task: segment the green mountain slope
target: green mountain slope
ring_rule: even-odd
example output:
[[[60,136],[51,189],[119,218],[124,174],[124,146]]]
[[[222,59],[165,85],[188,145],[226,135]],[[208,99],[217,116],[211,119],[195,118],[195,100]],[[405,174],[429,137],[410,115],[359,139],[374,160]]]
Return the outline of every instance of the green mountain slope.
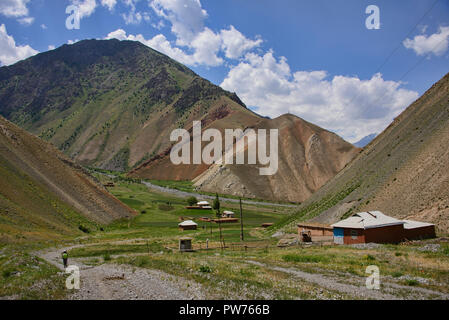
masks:
[[[162,136],[168,136],[172,129],[186,126],[190,114],[206,114],[211,109],[223,105],[245,109],[243,104],[236,95],[225,91],[198,76],[186,67],[138,42],[111,40],[84,40],[72,45],[65,45],[57,49],[43,53],[8,67],[0,67],[0,114],[16,124],[50,142],[79,163],[114,170],[126,170],[166,149],[170,144],[169,139],[161,140]]]
[[[110,222],[115,219],[132,216],[136,213],[120,202],[82,169],[48,143],[28,133],[1,117],[0,118],[0,239],[2,243],[10,241],[16,242],[22,239],[52,239],[81,234],[80,226],[91,230],[97,229],[101,224]]]

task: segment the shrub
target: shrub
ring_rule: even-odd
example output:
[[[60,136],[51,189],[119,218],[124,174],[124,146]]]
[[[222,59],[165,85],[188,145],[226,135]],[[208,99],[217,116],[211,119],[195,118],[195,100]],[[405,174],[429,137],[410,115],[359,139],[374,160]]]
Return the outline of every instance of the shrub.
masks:
[[[394,271],[392,275],[394,278],[398,278],[402,276],[404,274],[402,272],[396,271],[395,272]]]
[[[13,274],[14,270],[11,269],[7,269],[2,271],[2,275],[4,278],[8,278]]]
[[[146,214],[148,212],[146,210],[142,210],[141,213],[142,214]]]
[[[79,231],[80,230],[85,233],[90,233],[90,230],[86,227],[82,225],[79,225],[78,229],[79,227]]]
[[[406,280],[406,284],[410,286],[414,286],[418,285],[418,281],[413,279],[408,279],[410,280]]]
[[[210,267],[206,265],[202,265],[201,267],[200,265],[199,271],[203,273],[211,273],[212,271]]]
[[[188,205],[191,206],[195,205],[198,201],[196,197],[192,196],[190,197],[188,197],[186,201],[187,201]]]
[[[377,259],[373,256],[368,254],[368,255],[365,256],[365,260],[366,259],[370,261],[373,261]]]
[[[105,253],[103,256],[104,261],[110,261],[111,259],[111,257],[109,253]]]

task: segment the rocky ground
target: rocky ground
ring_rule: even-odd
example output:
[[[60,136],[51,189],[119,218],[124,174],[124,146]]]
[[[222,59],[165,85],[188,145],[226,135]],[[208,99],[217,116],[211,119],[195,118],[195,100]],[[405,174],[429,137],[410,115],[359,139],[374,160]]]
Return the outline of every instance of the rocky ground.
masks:
[[[68,296],[69,299],[78,300],[182,300],[205,299],[204,292],[200,284],[179,277],[173,276],[158,270],[152,270],[121,265],[111,264],[104,264],[96,266],[90,266],[84,263],[85,259],[69,259],[69,265],[75,265],[79,267],[80,271],[80,290],[73,289],[73,293]],[[53,250],[42,252],[38,252],[37,255],[57,267],[62,271],[64,270],[60,256],[61,250],[51,249]]]
[[[89,258],[71,258],[68,265],[77,265],[80,269],[80,288],[69,295],[67,299],[82,300],[90,300],[94,299],[105,300],[179,300],[184,299],[189,300],[193,299],[198,300],[210,298],[201,284],[157,270],[136,267],[111,263],[106,263],[98,265],[90,265]],[[357,299],[394,300],[399,299],[449,299],[449,294],[418,287],[412,287],[399,284],[390,277],[382,277],[380,290],[366,289],[366,277],[362,277],[351,274],[318,269],[311,271],[306,271],[292,267],[288,268],[264,263],[252,260],[246,260],[247,265],[256,265],[263,268],[286,274],[294,281],[300,283],[309,283],[330,292]],[[62,271],[64,270],[60,256],[62,249],[53,249],[36,253],[38,256],[57,267]],[[86,245],[76,245],[66,249],[84,246]]]

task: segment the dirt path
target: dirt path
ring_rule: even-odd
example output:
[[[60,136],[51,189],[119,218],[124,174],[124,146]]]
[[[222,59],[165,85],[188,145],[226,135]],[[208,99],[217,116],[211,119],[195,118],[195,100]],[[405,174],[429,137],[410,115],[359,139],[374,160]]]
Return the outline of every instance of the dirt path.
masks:
[[[255,261],[248,260],[247,263],[255,265],[276,271],[287,273],[295,277],[318,285],[325,288],[347,294],[356,298],[366,299],[387,300],[410,299],[449,299],[449,295],[447,294],[423,288],[405,286],[381,280],[381,290],[368,289],[365,285],[366,278],[354,276],[349,274],[342,277],[331,276],[318,273],[305,272],[294,268],[288,268],[269,265]]]
[[[73,292],[67,299],[86,300],[96,299],[103,300],[181,300],[200,300],[206,298],[206,294],[201,285],[193,281],[171,275],[162,271],[109,263],[93,266],[85,264],[86,258],[69,258],[69,265],[77,265],[80,270],[80,289]],[[326,289],[346,294],[354,298],[384,300],[409,299],[449,299],[449,294],[430,290],[425,288],[407,286],[394,283],[385,278],[381,278],[381,290],[368,290],[365,285],[366,278],[348,274],[329,274],[319,270],[315,272],[308,272],[291,267],[287,268],[246,259],[245,263],[288,274],[292,276],[292,282],[296,279],[314,284]],[[36,252],[34,253],[64,272],[60,251],[93,245],[93,244],[79,244],[68,247]],[[124,243],[137,240],[128,240],[116,241],[116,243]]]
[[[83,259],[71,258],[68,265],[77,265],[80,270],[80,289],[75,291],[67,297],[68,299],[81,300],[170,300],[194,300],[205,299],[204,291],[200,284],[180,277],[173,276],[158,270],[153,270],[114,264],[104,264],[97,266],[89,266],[83,263]],[[60,256],[63,249],[50,249],[52,250],[36,252],[35,254],[61,270],[64,271],[62,260]],[[68,250],[86,245],[76,245],[64,249]]]
[[[152,183],[144,181],[140,181],[149,188],[156,191],[167,193],[175,195],[179,197],[188,197],[192,196],[197,197],[203,199],[211,199],[211,200],[215,199],[215,196],[207,195],[198,193],[182,191],[152,184]],[[297,208],[299,205],[289,204],[284,204],[278,203],[266,202],[251,200],[245,200],[241,199],[243,204],[255,205],[259,205],[279,207]],[[220,200],[224,202],[239,203],[239,199],[229,198],[224,197],[220,196]]]

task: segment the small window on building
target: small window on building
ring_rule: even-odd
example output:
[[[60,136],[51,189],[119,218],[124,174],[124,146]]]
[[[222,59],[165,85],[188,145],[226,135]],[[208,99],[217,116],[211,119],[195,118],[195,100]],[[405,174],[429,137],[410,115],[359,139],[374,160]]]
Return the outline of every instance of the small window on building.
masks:
[[[351,230],[351,238],[353,239],[357,239],[358,235],[358,234],[357,230]]]

